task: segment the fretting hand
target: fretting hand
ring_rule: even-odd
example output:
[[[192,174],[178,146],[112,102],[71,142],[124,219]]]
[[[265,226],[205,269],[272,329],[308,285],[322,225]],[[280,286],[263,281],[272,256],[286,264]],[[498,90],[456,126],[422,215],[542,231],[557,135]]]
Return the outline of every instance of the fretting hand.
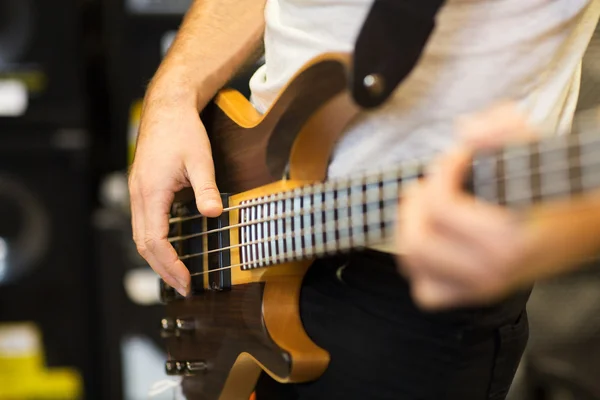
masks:
[[[536,232],[525,219],[504,208],[477,200],[462,190],[465,173],[470,163],[473,150],[488,147],[495,147],[511,142],[529,140],[535,137],[534,131],[527,125],[525,117],[511,104],[502,104],[479,114],[462,119],[456,126],[461,139],[458,146],[441,157],[432,165],[427,178],[411,186],[402,194],[397,229],[397,244],[399,248],[401,272],[410,280],[414,299],[422,308],[435,309],[489,302],[497,299],[522,283],[527,283],[526,275],[516,272],[532,263],[538,253]]]

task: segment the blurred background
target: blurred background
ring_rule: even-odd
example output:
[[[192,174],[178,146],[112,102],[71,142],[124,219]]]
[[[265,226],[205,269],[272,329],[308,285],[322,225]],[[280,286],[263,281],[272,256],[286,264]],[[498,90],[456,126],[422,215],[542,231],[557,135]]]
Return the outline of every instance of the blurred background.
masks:
[[[163,312],[157,299],[157,279],[138,255],[131,240],[126,175],[137,130],[141,99],[147,84],[168,47],[191,0],[0,0],[0,400],[61,399],[149,399],[148,391],[155,382],[165,379],[163,348],[157,327]],[[576,400],[600,399],[600,268],[592,267],[572,275],[537,285],[530,303],[531,340],[511,392],[510,400]],[[591,43],[584,65],[580,111],[600,106],[600,35]],[[230,85],[247,94],[247,74],[236,78]]]

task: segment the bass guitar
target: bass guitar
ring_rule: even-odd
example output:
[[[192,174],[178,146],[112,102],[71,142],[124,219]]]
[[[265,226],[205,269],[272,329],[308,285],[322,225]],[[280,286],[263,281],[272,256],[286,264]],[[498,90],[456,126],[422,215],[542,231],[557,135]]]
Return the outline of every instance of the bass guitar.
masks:
[[[260,115],[240,92],[223,90],[203,113],[203,120],[209,133],[218,183],[225,209],[220,217],[208,218],[198,215],[193,199],[182,193],[173,206],[169,239],[192,274],[192,295],[184,299],[161,281],[161,296],[166,305],[166,315],[160,324],[168,352],[167,373],[183,376],[183,391],[188,399],[248,400],[262,370],[281,383],[302,382],[318,379],[328,365],[330,356],[307,336],[299,315],[299,297],[303,278],[313,259],[363,248],[382,248],[391,238],[402,186],[423,176],[425,163],[416,162],[336,180],[327,180],[326,172],[332,149],[348,122],[360,112],[348,89],[350,69],[348,56],[328,53],[312,60],[294,76],[267,113]],[[522,208],[539,202],[576,194],[600,187],[600,135],[582,135],[559,136],[478,154],[474,159],[466,188],[482,199],[509,207]]]

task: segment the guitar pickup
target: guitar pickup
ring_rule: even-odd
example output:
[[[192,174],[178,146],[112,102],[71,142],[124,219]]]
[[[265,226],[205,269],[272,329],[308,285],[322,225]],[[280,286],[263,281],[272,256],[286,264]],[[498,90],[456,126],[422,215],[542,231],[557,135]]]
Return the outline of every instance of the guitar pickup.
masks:
[[[231,265],[230,246],[230,216],[229,212],[225,211],[219,217],[213,218],[207,218],[207,232],[211,232],[207,235],[208,266],[209,276],[208,278],[209,288],[213,290],[227,290],[231,288],[231,272],[228,267]],[[221,198],[223,205],[223,209],[229,207],[229,194],[221,194]]]

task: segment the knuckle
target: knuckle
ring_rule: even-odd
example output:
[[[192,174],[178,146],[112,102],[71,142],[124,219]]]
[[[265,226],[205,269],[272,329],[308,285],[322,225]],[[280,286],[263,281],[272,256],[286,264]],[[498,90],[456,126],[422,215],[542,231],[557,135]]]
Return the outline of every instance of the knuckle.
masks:
[[[142,247],[143,246],[146,250],[148,252],[153,253],[155,250],[159,241],[155,236],[146,236],[143,241]]]
[[[203,196],[207,195],[218,194],[218,191],[215,184],[213,182],[207,181],[209,182],[204,182],[197,185],[194,189],[194,190],[198,196]]]
[[[147,250],[146,246],[138,241],[136,241],[136,249],[141,256],[144,257],[147,255]]]

